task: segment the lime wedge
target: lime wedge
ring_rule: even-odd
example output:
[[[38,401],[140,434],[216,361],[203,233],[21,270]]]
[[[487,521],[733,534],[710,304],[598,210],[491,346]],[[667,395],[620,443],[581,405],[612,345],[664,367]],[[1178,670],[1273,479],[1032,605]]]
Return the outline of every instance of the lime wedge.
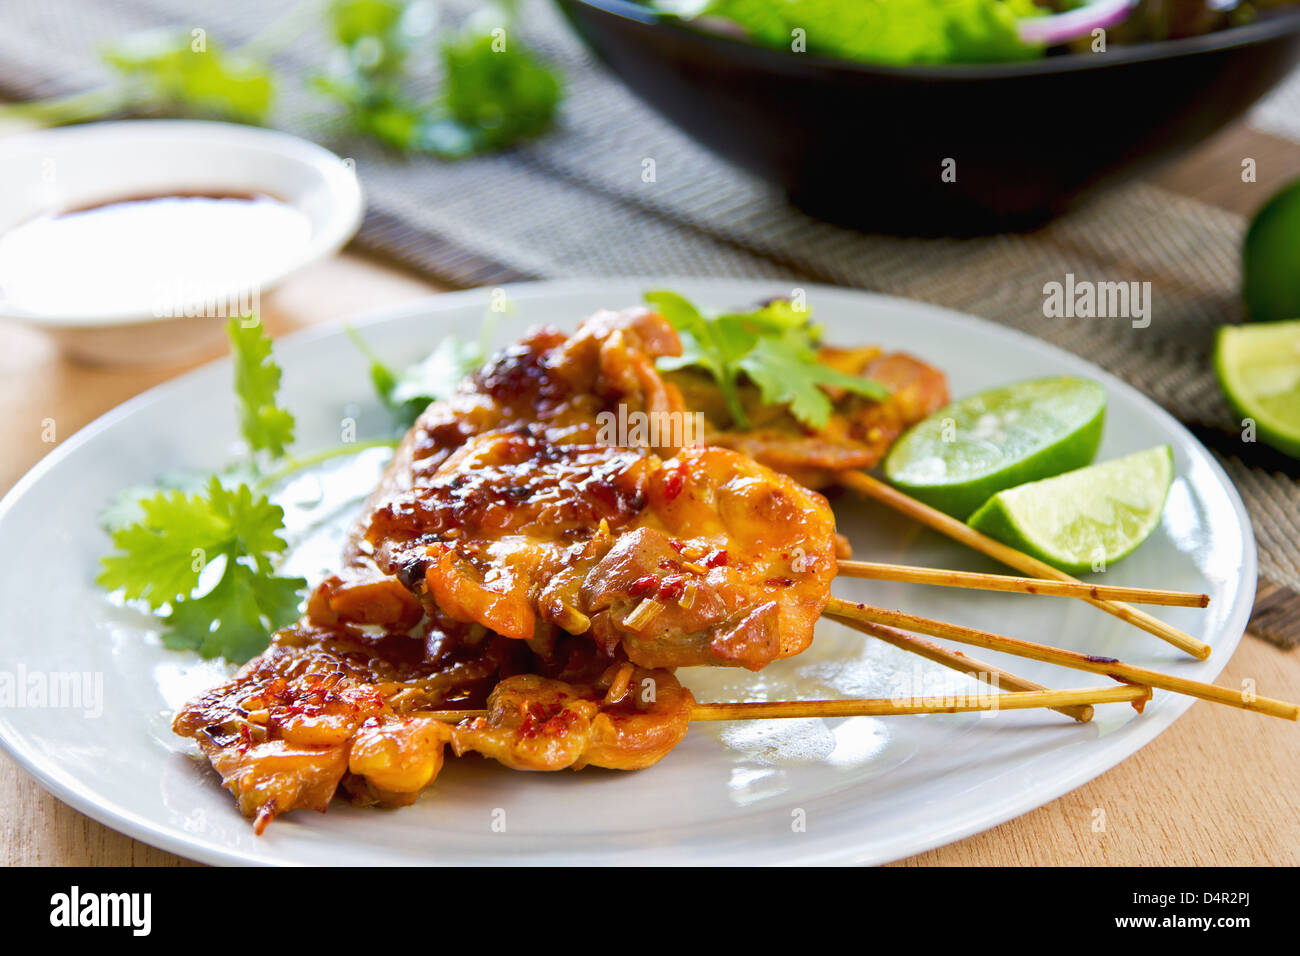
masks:
[[[1226,399],[1236,414],[1255,423],[1257,436],[1270,446],[1292,457],[1300,459],[1300,320],[1246,326],[1228,326],[1220,329],[1215,352],[1215,369]]]
[[[886,478],[895,486],[927,504],[962,520],[1000,490],[1088,465],[1095,457],[1104,421],[1107,394],[1096,382],[1070,377],[1056,377],[1023,382],[986,391],[946,406],[912,428],[893,446],[883,465]]]
[[[1101,570],[1128,555],[1142,543],[1158,525],[1173,477],[1172,451],[1166,444],[1118,459],[1002,491],[989,500],[971,517],[969,524],[977,530],[1035,556],[1061,570],[1076,573]]]

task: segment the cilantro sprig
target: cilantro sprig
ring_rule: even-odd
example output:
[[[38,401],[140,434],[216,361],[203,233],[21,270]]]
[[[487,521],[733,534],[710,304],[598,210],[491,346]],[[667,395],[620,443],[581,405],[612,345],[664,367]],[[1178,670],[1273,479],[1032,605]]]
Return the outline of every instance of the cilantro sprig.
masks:
[[[264,60],[187,32],[163,29],[133,34],[102,50],[102,60],[112,73],[109,84],[60,98],[5,104],[3,112],[50,125],[77,123],[125,112],[145,114],[178,114],[253,123],[265,122],[275,97],[276,81]]]
[[[470,339],[454,333],[447,334],[427,357],[399,371],[381,358],[355,330],[349,327],[347,331],[353,342],[368,360],[370,377],[377,394],[402,429],[409,428],[431,402],[450,397],[464,379],[479,368],[487,361],[498,314],[513,312],[514,306],[505,299],[503,305],[490,309],[485,313],[476,339]]]
[[[431,31],[425,6],[404,0],[302,0],[238,48],[224,46],[201,30],[160,29],[127,35],[102,49],[102,60],[111,73],[110,83],[68,96],[4,105],[0,111],[53,125],[82,122],[122,113],[200,116],[258,124],[268,122],[283,78],[271,67],[271,57],[279,48],[323,24],[331,55],[308,76],[309,89],[342,109],[340,118],[354,131],[397,150],[457,159],[515,145],[546,130],[554,119],[562,91],[557,73],[522,44],[515,31],[515,3],[489,4],[463,25]],[[442,69],[436,96],[416,92],[436,65]]]
[[[785,405],[797,420],[813,428],[825,428],[833,407],[824,387],[833,387],[876,400],[886,398],[890,391],[879,383],[866,377],[847,375],[819,361],[817,351],[820,329],[811,323],[809,313],[795,309],[789,301],[777,299],[751,312],[707,315],[678,293],[663,290],[648,292],[644,299],[658,310],[679,334],[684,352],[678,357],[660,357],[657,365],[664,371],[695,366],[709,373],[720,390],[734,425],[747,429],[751,424],[741,401],[740,386],[746,379],[757,387],[763,404]]]
[[[305,579],[276,574],[276,558],[286,550],[283,509],[270,501],[254,478],[261,463],[282,460],[293,439],[294,417],[276,403],[282,373],[272,358],[270,340],[260,322],[233,317],[226,328],[231,343],[238,422],[249,451],[248,459],[200,484],[193,478],[168,480],[173,486],[117,497],[105,517],[114,550],[102,558],[98,584],[165,615],[164,645],[172,649],[196,649],[202,657],[222,657],[241,663],[264,649],[272,632],[295,619]]]
[[[234,368],[234,389],[237,397],[241,431],[251,451],[268,453],[274,458],[282,457],[293,439],[295,421],[291,413],[275,403],[281,379],[281,370],[271,357],[271,342],[256,315],[250,319],[232,315],[227,325],[227,333],[231,343]]]
[[[154,612],[168,606],[164,644],[171,649],[195,649],[204,657],[221,656],[240,663],[265,649],[269,634],[296,618],[300,590],[307,584],[303,578],[277,576],[272,558],[287,547],[282,536],[284,510],[243,484],[229,490],[214,475],[202,495],[164,490],[140,502],[142,520],[112,533],[115,552],[104,557],[98,583],[109,590],[121,589],[125,598],[145,601]],[[201,595],[194,594],[207,567],[218,569],[218,579]]]
[[[410,94],[414,55],[420,52],[418,30],[410,21],[410,9],[403,0],[334,0],[328,12],[331,33],[343,53],[332,70],[314,77],[315,89],[344,107],[346,119],[354,128],[397,150],[429,153],[445,159],[457,159],[513,145],[545,131],[555,114],[562,90],[556,74],[523,46],[513,32],[514,4],[498,4],[491,18],[479,18],[464,29],[444,34],[435,46],[444,77],[439,96],[423,101]]]
[[[178,111],[256,123],[265,120],[273,101],[275,82],[266,63],[238,51],[230,51],[205,38],[200,42],[188,31],[176,32],[163,30],[133,35],[105,51],[104,59],[117,73],[126,87],[124,93],[129,100],[155,110]]]

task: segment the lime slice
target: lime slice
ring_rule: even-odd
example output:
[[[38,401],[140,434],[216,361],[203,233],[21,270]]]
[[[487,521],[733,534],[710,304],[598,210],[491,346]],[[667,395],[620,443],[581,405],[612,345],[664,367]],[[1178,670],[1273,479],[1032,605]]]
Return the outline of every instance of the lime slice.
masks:
[[[1287,320],[1300,318],[1300,192],[1300,179],[1276,193],[1255,216],[1248,230],[1243,244],[1242,277],[1243,296],[1252,319],[1263,322]]]
[[[1128,555],[1142,543],[1159,523],[1173,475],[1172,451],[1167,444],[1107,462],[1002,491],[989,500],[971,517],[969,524],[977,530],[1036,557],[1062,570],[1075,573],[1101,570]]]
[[[963,520],[998,491],[1032,481],[1088,465],[1096,454],[1104,421],[1107,394],[1098,383],[1068,376],[1027,381],[986,391],[946,406],[915,426],[894,445],[884,463],[885,477],[896,486],[927,504]]]
[[[1254,420],[1257,436],[1271,447],[1300,460],[1300,320],[1247,326],[1228,326],[1220,329],[1215,352],[1215,367],[1221,387],[1230,406],[1241,418]]]

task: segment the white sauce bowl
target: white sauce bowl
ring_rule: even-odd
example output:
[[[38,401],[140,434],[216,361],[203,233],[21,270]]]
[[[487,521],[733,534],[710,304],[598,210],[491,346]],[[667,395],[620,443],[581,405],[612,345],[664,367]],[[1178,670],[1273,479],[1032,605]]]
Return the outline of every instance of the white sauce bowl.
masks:
[[[104,296],[100,304],[92,289],[54,295],[54,283],[90,282],[90,270],[42,258],[10,282],[16,292],[11,298],[0,288],[0,316],[46,330],[70,355],[92,362],[146,364],[180,361],[211,348],[223,333],[227,305],[247,304],[293,273],[339,250],[359,229],[365,203],[352,165],[324,148],[281,132],[234,124],[176,120],[134,120],[20,133],[0,141],[0,236],[43,215],[133,198],[191,194],[267,195],[288,205],[310,224],[306,237],[271,256],[241,256],[238,281],[227,269],[220,288],[199,288],[178,269],[176,258],[160,257],[158,269],[135,295]],[[42,308],[38,293],[42,282],[51,282],[50,307]]]

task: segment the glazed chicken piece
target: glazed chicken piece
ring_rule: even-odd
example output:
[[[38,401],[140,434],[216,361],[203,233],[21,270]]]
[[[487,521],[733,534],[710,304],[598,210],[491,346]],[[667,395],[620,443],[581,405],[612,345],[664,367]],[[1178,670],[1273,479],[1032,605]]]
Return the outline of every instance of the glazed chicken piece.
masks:
[[[486,433],[467,442],[428,481],[375,509],[366,535],[378,565],[420,595],[426,606],[459,621],[474,621],[505,637],[532,639],[541,623],[592,637],[611,659],[620,647],[630,661],[649,668],[712,664],[760,668],[775,659],[798,653],[808,645],[835,572],[837,544],[832,513],[823,497],[735,452],[722,448],[691,447],[666,460],[645,450],[594,445],[554,445],[524,429]]]
[[[681,346],[676,333],[663,317],[642,307],[617,312],[603,310],[586,319],[572,336],[551,328],[534,329],[464,381],[454,396],[430,404],[404,438],[364,510],[345,555],[351,562],[364,564],[368,549],[363,537],[370,513],[394,496],[427,483],[452,453],[477,434],[518,426],[554,444],[590,444],[602,440],[602,413],[640,413],[665,421],[683,421],[686,413],[677,388],[664,382],[654,367],[656,357],[680,354]],[[650,449],[671,455],[678,447],[669,428]]]
[[[784,407],[763,405],[754,387],[742,385],[739,396],[752,427],[744,430],[733,429],[721,394],[711,378],[695,369],[683,369],[666,374],[667,381],[680,389],[687,407],[704,412],[707,426],[704,439],[710,444],[735,449],[809,487],[822,488],[835,484],[838,472],[872,468],[881,461],[895,440],[908,428],[950,402],[945,375],[938,370],[904,353],[883,353],[875,347],[848,349],[825,347],[818,352],[820,361],[846,374],[863,376],[879,382],[892,390],[889,397],[880,402],[837,389],[827,389],[833,401],[832,417],[824,429],[812,430],[795,419]]]
[[[643,769],[658,762],[685,737],[695,699],[668,670],[649,670],[624,664],[611,666],[592,683],[574,684],[530,674],[511,677],[498,684],[489,697],[487,715],[462,722],[452,730],[451,739],[455,754],[476,751],[516,770],[546,771],[593,766],[623,770]]]
[[[306,620],[277,634],[270,649],[247,665],[235,679],[204,694],[176,714],[173,731],[196,741],[259,834],[278,815],[298,808],[324,811],[340,787],[356,804],[395,807],[411,804],[440,773],[449,741],[459,754],[475,750],[517,769],[553,770],[590,764],[616,769],[639,769],[659,761],[684,736],[694,698],[666,671],[643,671],[625,662],[609,666],[589,642],[573,638],[539,639],[530,645],[488,634],[476,626],[459,635],[434,630],[426,642],[392,631],[375,637],[346,624],[323,628]],[[454,726],[430,714],[434,711],[480,708],[487,702],[491,713]]]
[[[269,649],[244,667],[234,679],[188,703],[174,718],[173,731],[196,741],[259,834],[276,815],[301,807],[323,811],[342,781],[359,801],[398,806],[411,802],[438,772],[449,727],[419,715],[432,709],[479,707],[500,675],[528,666],[529,651],[520,644],[468,627],[455,634],[433,630],[424,641],[396,631],[373,636],[344,623],[324,627],[305,620],[276,634]]]

